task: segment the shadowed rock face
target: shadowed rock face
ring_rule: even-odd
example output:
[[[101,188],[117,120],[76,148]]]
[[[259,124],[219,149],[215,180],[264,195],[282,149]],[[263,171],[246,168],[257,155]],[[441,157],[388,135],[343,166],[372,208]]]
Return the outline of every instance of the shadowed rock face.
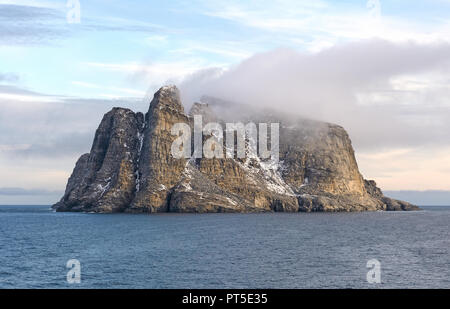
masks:
[[[115,108],[105,115],[96,133],[91,152],[80,157],[68,182],[65,193],[60,202],[52,206],[58,211],[81,211],[105,213],[120,212],[143,213],[168,212],[257,212],[278,211],[283,212],[409,210],[417,210],[417,206],[385,197],[373,181],[364,180],[359,172],[351,142],[345,130],[336,125],[303,119],[288,119],[265,112],[245,117],[242,113],[232,122],[280,122],[280,160],[276,165],[268,159],[262,160],[248,152],[243,159],[226,158],[222,159],[176,159],[171,154],[171,146],[176,137],[170,133],[174,123],[187,123],[193,128],[193,115],[202,115],[204,122],[215,121],[225,125],[214,112],[214,104],[194,103],[188,116],[184,111],[178,90],[174,85],[161,88],[155,95],[145,116],[127,109]]]
[[[139,161],[138,150],[140,146],[140,136],[144,120],[143,113],[135,113],[131,110],[120,108],[115,108],[104,116],[102,122],[97,130],[91,152],[80,157],[70,178],[64,195],[60,202],[53,206],[57,211],[83,211],[106,212],[116,212],[123,211],[134,199],[135,192],[136,176],[135,172]]]

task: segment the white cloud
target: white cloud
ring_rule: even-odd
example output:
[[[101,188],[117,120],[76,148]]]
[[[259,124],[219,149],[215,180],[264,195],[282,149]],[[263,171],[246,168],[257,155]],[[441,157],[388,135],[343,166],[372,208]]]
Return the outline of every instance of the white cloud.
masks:
[[[148,88],[147,94],[150,95],[160,87],[165,84],[178,84],[186,77],[198,71],[209,67],[211,65],[202,60],[196,59],[190,59],[183,61],[168,62],[142,63],[133,62],[123,63],[101,63],[91,62],[85,63],[85,65],[102,70],[123,73],[127,75],[134,82],[138,82],[142,85],[146,85]],[[105,94],[110,98],[111,94]]]
[[[256,55],[227,70],[205,70],[192,75],[181,84],[182,96],[186,103],[194,101],[204,94],[257,107],[268,107],[291,115],[295,114],[343,125],[349,132],[357,152],[377,154],[361,157],[361,166],[367,177],[375,177],[387,189],[411,188],[416,189],[450,189],[448,174],[440,171],[438,166],[447,166],[445,151],[438,157],[434,156],[434,149],[449,147],[450,117],[450,44],[391,43],[387,41],[370,40],[354,43],[346,43],[312,54],[283,49]],[[395,162],[401,167],[401,159],[392,160],[403,156],[411,163],[418,158],[409,155],[418,149],[431,149],[419,158],[427,161],[428,167],[421,170],[422,175],[438,177],[420,187],[421,176],[414,178],[412,166],[405,163],[408,172],[397,173],[395,167],[381,168],[386,161]],[[373,172],[377,170],[390,175],[384,176]],[[369,167],[376,165],[377,169]]]
[[[31,102],[35,103],[50,102],[61,102],[61,98],[60,97],[52,96],[46,96],[34,95],[26,94],[4,93],[0,93],[0,100],[10,101]]]
[[[112,87],[104,86],[92,83],[85,82],[79,81],[72,81],[71,84],[77,86],[84,88],[99,90],[96,92],[96,96],[111,98],[121,98],[125,97],[126,98],[132,96],[141,98],[145,96],[147,92],[141,90],[119,87]],[[106,93],[108,94],[102,93],[106,91],[110,93]]]
[[[27,6],[36,7],[47,8],[60,9],[65,8],[65,1],[59,2],[52,1],[36,0],[0,0],[0,6],[1,4],[10,5],[14,5]]]
[[[381,11],[380,16],[372,14],[373,10],[364,8],[356,9],[339,5],[321,2],[313,4],[302,1],[264,1],[247,3],[239,1],[213,1],[208,10],[202,12],[206,15],[235,22],[244,26],[264,31],[277,37],[285,37],[292,40],[301,39],[305,47],[311,51],[317,51],[331,46],[338,42],[376,38],[388,40],[394,42],[406,42],[411,40],[424,43],[450,41],[450,23],[446,20],[436,20],[432,23],[419,20],[413,20],[385,14]]]
[[[17,151],[23,150],[27,150],[31,148],[31,144],[0,144],[0,152]]]
[[[250,57],[252,54],[245,50],[239,49],[235,46],[229,46],[226,42],[222,42],[212,43],[208,45],[197,42],[192,42],[188,43],[186,42],[183,44],[187,46],[169,50],[169,53],[180,54],[186,56],[186,55],[190,56],[194,54],[199,53],[214,54],[223,56],[227,58],[232,58],[240,60]]]

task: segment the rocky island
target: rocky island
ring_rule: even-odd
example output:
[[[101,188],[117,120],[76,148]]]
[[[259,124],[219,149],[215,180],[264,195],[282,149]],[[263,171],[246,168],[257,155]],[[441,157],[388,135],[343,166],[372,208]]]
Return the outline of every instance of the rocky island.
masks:
[[[210,121],[223,122],[222,113],[215,113],[215,107],[220,108],[220,104],[195,103],[189,113],[185,113],[178,89],[174,86],[165,86],[156,92],[146,115],[123,108],[114,108],[104,116],[96,132],[94,141],[90,152],[80,157],[68,182],[64,196],[52,207],[58,212],[68,211],[106,213],[124,212],[135,213],[186,212],[186,213],[229,212],[311,212],[418,210],[418,206],[385,197],[374,181],[365,180],[359,172],[350,138],[345,130],[337,125],[295,117],[282,117],[269,112],[247,114],[239,111],[243,121],[279,121],[279,160],[276,164],[249,154],[245,159],[225,158],[175,158],[170,154],[172,144],[177,137],[170,133],[174,123],[186,123],[192,126],[194,115],[200,115]]]

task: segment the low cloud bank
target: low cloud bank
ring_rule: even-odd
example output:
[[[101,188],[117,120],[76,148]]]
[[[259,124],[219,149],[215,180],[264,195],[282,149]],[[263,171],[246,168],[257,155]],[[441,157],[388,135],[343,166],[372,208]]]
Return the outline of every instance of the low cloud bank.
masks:
[[[317,53],[303,53],[288,49],[280,49],[256,55],[227,70],[213,69],[200,71],[186,78],[180,86],[184,102],[193,102],[205,95],[256,106],[273,108],[290,114],[295,113],[302,116],[340,124],[348,130],[357,149],[369,151],[400,147],[423,147],[450,144],[448,136],[450,128],[450,45],[446,43],[438,44],[393,43],[380,40],[370,40],[358,42],[342,44]]]
[[[450,191],[428,190],[430,191],[387,191],[384,193],[393,198],[407,200],[417,205],[424,206],[450,206]]]
[[[43,189],[31,189],[17,188],[14,187],[10,188],[0,188],[0,195],[5,196],[26,196],[30,195],[33,196],[38,195],[42,196],[43,195],[45,196],[58,194],[62,194],[62,191],[51,191]]]

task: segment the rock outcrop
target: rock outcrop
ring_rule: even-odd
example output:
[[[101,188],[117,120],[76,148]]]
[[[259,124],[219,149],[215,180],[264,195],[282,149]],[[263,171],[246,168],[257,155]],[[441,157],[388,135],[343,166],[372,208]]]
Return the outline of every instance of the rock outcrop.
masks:
[[[214,113],[214,107],[205,103],[194,103],[189,114],[185,113],[178,90],[175,86],[164,86],[156,93],[145,116],[127,109],[115,108],[105,115],[96,133],[91,152],[80,157],[68,182],[65,193],[60,202],[52,206],[58,211],[77,211],[107,213],[119,212],[142,213],[169,212],[286,212],[406,210],[417,210],[417,206],[385,197],[373,181],[365,180],[359,172],[350,138],[341,126],[304,119],[276,117],[271,113],[253,113],[251,117],[242,115],[233,121],[280,122],[279,137],[279,161],[261,159],[247,148],[244,158],[175,158],[171,153],[171,145],[177,137],[170,132],[175,123],[186,123],[193,129],[194,115],[202,115],[204,122],[226,122]]]

